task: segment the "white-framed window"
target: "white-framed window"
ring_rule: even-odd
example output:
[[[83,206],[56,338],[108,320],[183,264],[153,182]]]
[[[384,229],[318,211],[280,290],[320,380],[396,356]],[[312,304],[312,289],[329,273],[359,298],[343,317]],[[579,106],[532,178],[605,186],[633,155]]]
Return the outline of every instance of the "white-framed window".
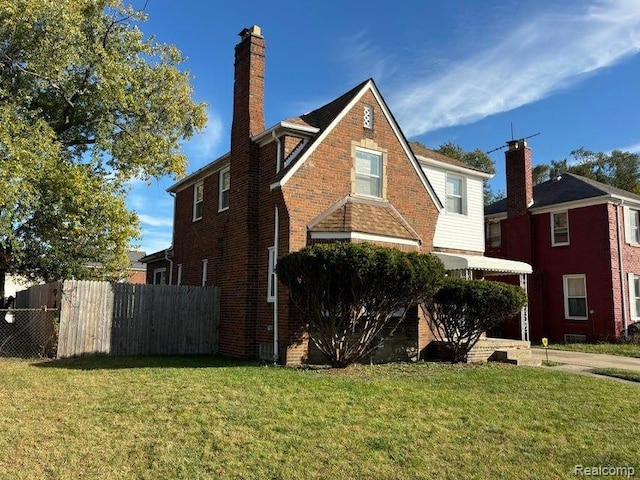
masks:
[[[574,274],[572,275],[563,275],[563,281],[565,318],[569,319],[584,320],[588,319],[587,293],[586,288],[586,276],[583,274]]]
[[[556,246],[569,245],[569,229],[568,214],[567,210],[562,212],[551,212],[551,236],[552,246]]]
[[[447,173],[446,182],[446,211],[451,213],[464,214],[465,212],[465,185],[464,178],[459,176]]]
[[[501,246],[501,222],[491,222],[486,224],[486,234],[487,244],[491,247],[495,248]]]
[[[202,180],[194,185],[193,198],[193,221],[196,221],[202,219],[203,204],[204,192],[204,185]]]
[[[156,285],[165,285],[166,283],[166,268],[156,268],[158,269],[154,269],[153,284]]]
[[[627,243],[632,244],[640,244],[640,211],[626,207],[625,207],[624,211],[625,219],[625,226],[626,230],[625,235]]]
[[[632,273],[628,273],[629,300],[631,317],[633,321],[640,321],[640,275]]]
[[[227,168],[221,170],[219,174],[219,211],[227,210],[229,207],[230,178],[230,167],[225,167]]]
[[[363,127],[366,129],[373,129],[374,113],[373,107],[370,105],[364,105],[363,112]]]
[[[183,266],[182,264],[178,264],[177,267],[177,276],[176,285],[181,285],[182,283],[182,272]]]
[[[276,293],[276,285],[277,279],[276,275],[277,255],[274,246],[268,248],[268,276],[267,297],[267,301],[271,303],[275,301]]]
[[[368,196],[382,198],[382,188],[383,156],[381,152],[360,148],[356,148],[355,171],[355,193]]]
[[[202,262],[202,280],[201,284],[202,286],[206,286],[207,281],[208,269],[208,259],[203,259]]]

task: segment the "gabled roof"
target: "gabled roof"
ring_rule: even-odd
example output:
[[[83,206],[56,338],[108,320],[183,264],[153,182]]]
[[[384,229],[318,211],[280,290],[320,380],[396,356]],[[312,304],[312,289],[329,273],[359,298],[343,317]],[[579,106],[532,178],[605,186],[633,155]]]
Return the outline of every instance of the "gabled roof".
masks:
[[[410,225],[394,207],[388,202],[347,196],[311,221],[308,226],[309,232],[352,232],[365,233],[403,239],[410,239],[421,243],[420,237]]]
[[[534,202],[530,210],[566,203],[594,199],[600,197],[604,199],[614,198],[621,198],[640,203],[640,196],[630,192],[571,173],[564,173],[558,178],[544,182],[533,187],[533,196]],[[485,215],[492,215],[507,212],[507,200],[506,198],[485,207]]]
[[[420,159],[420,157],[427,159],[430,159],[450,165],[480,173],[489,177],[492,175],[479,168],[470,165],[462,161],[453,158],[436,151],[430,149],[418,142],[414,141],[408,144],[416,156]]]
[[[420,166],[404,135],[376,86],[374,81],[370,78],[331,102],[315,110],[304,115],[286,120],[287,123],[292,123],[319,128],[318,133],[303,149],[289,168],[281,171],[272,184],[271,189],[282,187],[304,163],[309,156],[363,95],[370,90],[376,98],[384,115],[394,131],[425,188],[439,211],[443,209],[443,205]]]

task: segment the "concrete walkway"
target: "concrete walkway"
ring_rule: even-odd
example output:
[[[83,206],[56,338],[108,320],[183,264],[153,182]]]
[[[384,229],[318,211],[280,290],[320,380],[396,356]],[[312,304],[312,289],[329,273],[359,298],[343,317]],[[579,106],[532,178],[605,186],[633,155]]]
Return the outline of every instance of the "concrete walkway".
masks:
[[[595,368],[615,368],[640,372],[640,358],[635,358],[620,356],[556,350],[548,349],[548,358],[550,362],[557,362],[563,364],[551,368],[568,372],[581,374],[592,375],[602,378],[613,378],[594,374],[589,371]],[[544,361],[547,359],[544,348],[536,347],[531,349],[533,359]],[[629,382],[621,380],[626,383],[634,383],[639,386],[640,384],[636,382]]]

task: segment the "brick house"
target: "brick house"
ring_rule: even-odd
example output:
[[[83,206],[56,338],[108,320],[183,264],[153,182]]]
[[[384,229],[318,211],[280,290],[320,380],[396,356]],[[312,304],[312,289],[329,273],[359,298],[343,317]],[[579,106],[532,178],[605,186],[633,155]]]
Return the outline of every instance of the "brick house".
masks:
[[[640,196],[577,175],[566,173],[555,179],[532,186],[532,172],[531,151],[524,140],[509,141],[506,156],[507,198],[485,208],[487,254],[523,261],[533,265],[533,273],[528,287],[531,339],[538,340],[545,336],[554,341],[590,341],[611,340],[624,335],[629,325],[640,319]],[[505,337],[517,335],[515,325],[506,326]]]
[[[472,185],[485,175],[451,159],[432,159],[438,154],[408,142],[372,79],[367,80],[319,109],[265,128],[263,107],[265,42],[258,26],[243,30],[235,52],[234,104],[230,151],[167,189],[175,196],[173,247],[146,257],[148,283],[221,286],[220,354],[242,357],[258,357],[290,364],[306,361],[314,353],[284,286],[278,283],[274,270],[277,258],[312,244],[340,241],[367,241],[408,251],[430,252],[438,242],[439,229],[453,228],[451,215],[442,228],[441,214],[448,211],[426,175],[429,169],[467,172]],[[394,335],[395,342],[385,342],[386,353],[396,359],[415,358],[431,339],[427,324],[415,308]],[[437,247],[443,252],[482,255],[484,249],[482,208],[477,209],[475,198],[464,198],[464,217],[470,209],[479,240],[473,249]],[[437,188],[447,190],[447,182],[443,176]]]

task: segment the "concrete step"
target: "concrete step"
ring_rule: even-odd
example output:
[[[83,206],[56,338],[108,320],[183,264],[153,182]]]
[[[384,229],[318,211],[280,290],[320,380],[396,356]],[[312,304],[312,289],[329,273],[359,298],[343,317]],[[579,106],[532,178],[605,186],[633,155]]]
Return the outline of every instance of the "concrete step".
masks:
[[[532,357],[532,353],[530,349],[514,349],[512,350],[497,350],[489,357],[489,361],[494,361],[513,364],[515,365],[540,366],[541,362],[540,360]]]

